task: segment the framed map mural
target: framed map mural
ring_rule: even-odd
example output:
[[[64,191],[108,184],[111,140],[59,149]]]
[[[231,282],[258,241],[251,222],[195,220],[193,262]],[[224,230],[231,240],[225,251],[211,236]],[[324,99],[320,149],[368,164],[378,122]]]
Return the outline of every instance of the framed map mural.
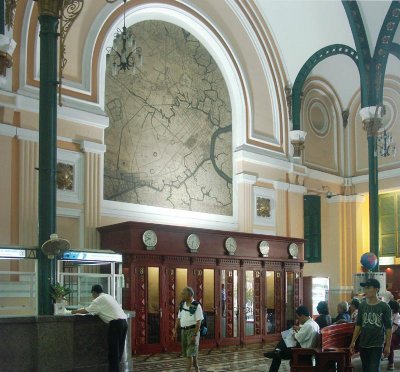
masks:
[[[110,125],[105,134],[106,151],[104,162],[104,200],[232,216],[232,121],[229,94],[221,72],[210,54],[194,36],[182,28],[167,22],[153,20],[138,23],[130,28],[136,37],[136,44],[142,48],[143,63],[134,74],[122,71],[114,77],[108,65],[106,75],[106,111],[110,118]]]

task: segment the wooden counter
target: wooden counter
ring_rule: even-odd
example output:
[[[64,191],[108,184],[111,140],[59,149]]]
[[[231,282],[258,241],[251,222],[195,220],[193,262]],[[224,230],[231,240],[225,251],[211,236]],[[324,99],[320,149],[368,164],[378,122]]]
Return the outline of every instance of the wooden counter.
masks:
[[[1,364],[0,371],[5,372],[55,372],[62,371],[97,372],[108,371],[107,350],[107,325],[96,316],[87,315],[83,316],[70,316],[13,317],[0,318],[0,358]],[[128,371],[131,360],[131,353],[128,358],[123,358],[126,368],[122,369]]]

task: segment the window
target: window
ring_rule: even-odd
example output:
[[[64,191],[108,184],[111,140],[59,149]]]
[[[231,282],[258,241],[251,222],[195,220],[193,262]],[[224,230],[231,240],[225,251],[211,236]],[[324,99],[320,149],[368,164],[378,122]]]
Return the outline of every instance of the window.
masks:
[[[304,248],[304,259],[311,263],[314,262],[321,262],[321,200],[320,196],[316,195],[304,195],[304,237],[305,241]]]
[[[383,256],[398,256],[399,236],[400,228],[399,224],[400,210],[400,193],[388,193],[379,195],[379,236],[380,254]]]

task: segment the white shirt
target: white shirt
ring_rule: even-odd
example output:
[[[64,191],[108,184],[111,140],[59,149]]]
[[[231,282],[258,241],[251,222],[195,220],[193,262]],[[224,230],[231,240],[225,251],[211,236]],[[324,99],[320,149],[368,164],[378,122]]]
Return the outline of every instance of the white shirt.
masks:
[[[392,312],[392,332],[395,332],[398,328],[399,326],[400,328],[400,315],[399,313],[393,314]]]
[[[189,306],[187,306],[186,302],[184,302],[182,311],[178,311],[178,319],[180,319],[180,326],[182,327],[186,327],[196,325],[197,321],[199,321],[203,320],[203,313],[202,308],[200,304],[197,305],[196,311],[192,314],[188,311],[185,310],[189,310]]]
[[[92,302],[86,309],[89,313],[98,315],[105,323],[109,323],[111,320],[122,319],[127,319],[126,315],[122,309],[121,305],[109,294],[102,293],[96,298]]]
[[[318,335],[320,330],[319,325],[311,318],[305,322],[300,328],[298,332],[294,334],[295,339],[298,341],[302,348],[313,348],[317,347],[318,339]]]

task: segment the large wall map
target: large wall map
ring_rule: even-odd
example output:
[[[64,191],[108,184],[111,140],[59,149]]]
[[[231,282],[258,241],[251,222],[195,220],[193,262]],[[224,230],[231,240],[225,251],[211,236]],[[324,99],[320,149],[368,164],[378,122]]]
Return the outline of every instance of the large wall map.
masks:
[[[113,77],[107,65],[106,84],[106,108],[111,124],[104,134],[107,147],[104,164],[104,199],[115,201],[225,215],[232,215],[232,127],[231,108],[228,91],[221,72],[209,53],[192,34],[181,28],[163,21],[145,21],[132,26],[138,46],[142,47],[143,65],[135,75],[123,71]]]

